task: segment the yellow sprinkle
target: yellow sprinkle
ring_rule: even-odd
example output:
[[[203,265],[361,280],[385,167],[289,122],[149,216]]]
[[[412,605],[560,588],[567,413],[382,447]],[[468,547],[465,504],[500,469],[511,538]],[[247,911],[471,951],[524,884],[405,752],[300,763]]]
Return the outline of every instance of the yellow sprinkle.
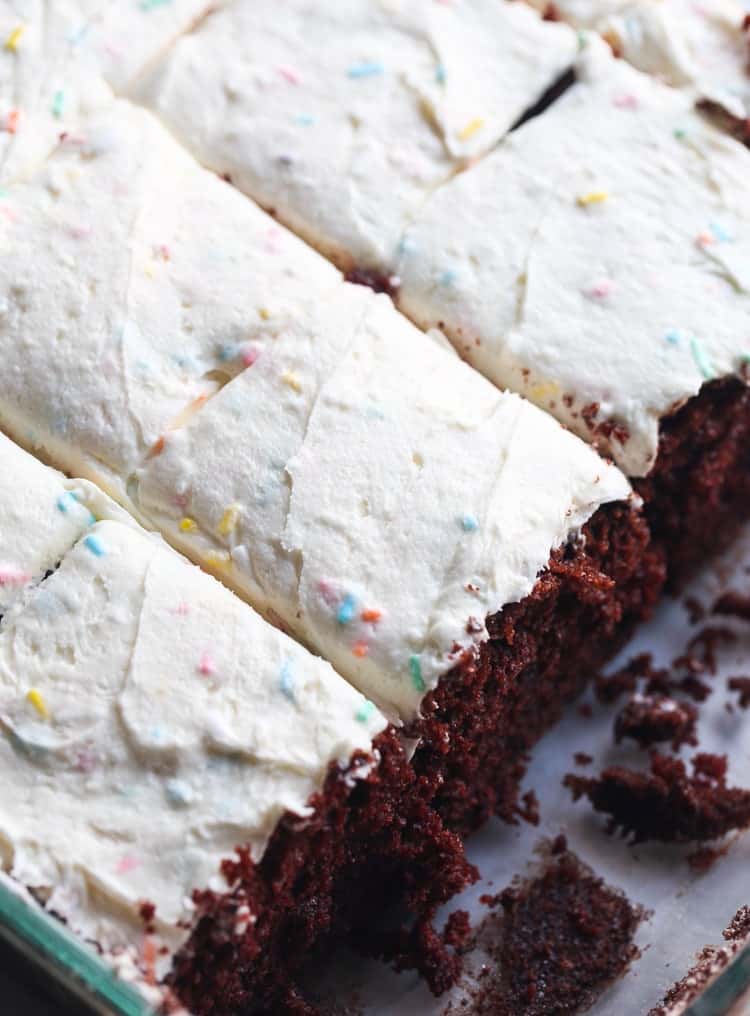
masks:
[[[464,127],[459,131],[458,136],[459,140],[464,141],[469,139],[485,126],[485,119],[481,117],[478,117],[473,119]]]
[[[608,192],[604,191],[594,191],[581,195],[579,195],[576,200],[578,205],[582,207],[586,207],[593,204],[601,203],[607,200],[609,196]]]
[[[231,557],[229,553],[225,552],[214,552],[206,555],[205,561],[210,567],[221,568],[228,566],[231,562]]]
[[[271,312],[266,308],[260,308],[258,313],[262,320],[269,320],[271,316]]]
[[[196,521],[189,517],[183,517],[179,523],[179,527],[181,531],[186,532],[193,532],[196,528]]]
[[[218,526],[218,531],[220,535],[225,536],[229,535],[236,527],[240,510],[240,506],[236,504],[231,504],[224,512]]]
[[[5,49],[9,51],[16,52],[18,44],[25,30],[25,26],[21,25],[12,30],[5,43]]]
[[[293,390],[299,394],[302,390],[302,386],[299,380],[295,374],[291,372],[284,372],[281,377],[282,381]]]
[[[26,699],[35,709],[43,720],[48,720],[50,715],[46,704],[40,692],[36,689],[32,688],[27,692]]]
[[[535,400],[545,400],[554,396],[559,393],[559,386],[557,382],[552,381],[535,383],[530,390],[531,397]]]

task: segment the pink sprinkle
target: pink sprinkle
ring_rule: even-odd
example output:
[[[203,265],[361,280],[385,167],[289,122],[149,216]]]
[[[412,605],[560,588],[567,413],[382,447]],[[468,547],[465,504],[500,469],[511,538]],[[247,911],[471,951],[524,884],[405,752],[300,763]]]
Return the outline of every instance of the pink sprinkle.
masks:
[[[20,586],[30,581],[32,577],[30,573],[26,572],[14,565],[0,565],[0,586]]]
[[[272,227],[267,230],[265,248],[270,254],[278,254],[280,249],[280,242],[282,235],[281,230],[276,227]]]
[[[216,673],[216,668],[215,663],[209,652],[204,652],[201,656],[198,669],[201,674],[205,676],[210,676]]]
[[[184,510],[189,506],[191,499],[191,494],[189,491],[184,493],[175,493],[172,498],[174,504]]]
[[[338,601],[338,595],[327,580],[319,580],[317,587],[323,599],[328,606],[334,606]]]
[[[92,226],[76,226],[70,228],[70,234],[76,239],[86,239],[92,234]]]
[[[639,108],[639,99],[633,94],[628,93],[616,96],[613,101],[613,104],[618,108],[628,110],[635,110]]]
[[[190,608],[188,603],[182,600],[178,605],[176,609],[176,613],[181,616],[187,616],[190,612]]]
[[[88,773],[92,772],[95,767],[96,761],[95,755],[88,749],[81,749],[76,755],[76,768],[79,772]]]
[[[247,346],[243,348],[241,357],[244,366],[248,367],[253,365],[258,359],[261,354],[261,350],[254,346]]]
[[[585,290],[585,295],[590,298],[597,299],[606,299],[611,293],[614,287],[614,283],[609,279],[602,279]]]
[[[703,232],[697,236],[695,242],[697,247],[702,248],[712,245],[715,241],[714,237],[711,233]]]
[[[121,858],[117,865],[116,870],[117,874],[125,874],[135,869],[139,864],[138,859],[131,855],[126,855]]]
[[[280,65],[277,69],[279,74],[289,83],[295,85],[299,85],[301,81],[299,74],[292,68],[286,65]]]

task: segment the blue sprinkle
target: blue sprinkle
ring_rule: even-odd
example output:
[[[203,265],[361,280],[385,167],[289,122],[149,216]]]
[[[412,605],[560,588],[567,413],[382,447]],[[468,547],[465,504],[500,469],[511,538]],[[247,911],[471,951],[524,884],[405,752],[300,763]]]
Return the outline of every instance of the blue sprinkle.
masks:
[[[354,718],[359,722],[364,724],[367,723],[373,714],[376,708],[373,702],[365,699],[363,703],[357,711]]]
[[[184,806],[189,805],[192,801],[194,796],[192,787],[184,781],[175,778],[167,781],[165,788],[165,792],[169,803],[175,806]]]
[[[470,514],[462,516],[461,522],[462,528],[467,532],[475,532],[479,527],[479,522],[476,517]]]
[[[445,83],[446,79],[446,73],[445,68],[442,64],[438,64],[436,68],[435,74],[435,78],[437,82],[441,85]]]
[[[295,701],[294,686],[294,678],[290,662],[287,659],[281,667],[279,682],[280,689],[283,695],[291,701]]]
[[[455,281],[457,277],[457,273],[453,270],[447,270],[439,277],[439,282],[443,285],[452,285]]]
[[[84,538],[83,543],[92,554],[97,557],[105,556],[106,552],[104,545],[98,537],[94,534],[89,534]]]
[[[679,345],[682,340],[682,335],[680,331],[676,329],[670,329],[665,333],[664,338],[667,343],[674,345]]]
[[[223,345],[219,350],[218,357],[221,362],[226,362],[231,360],[237,355],[237,350],[235,346],[227,345]]]
[[[77,29],[68,36],[68,41],[74,46],[78,45],[85,37],[89,30],[89,23],[84,23]]]
[[[295,118],[295,123],[301,126],[310,126],[315,123],[315,119],[312,115],[308,114],[298,114]]]
[[[412,253],[417,249],[416,242],[412,239],[404,236],[400,241],[398,247],[398,253],[402,255]]]
[[[409,668],[413,685],[418,692],[422,692],[425,691],[426,686],[423,679],[421,668],[420,659],[418,655],[411,655],[409,659]]]
[[[56,505],[59,511],[64,514],[67,514],[71,507],[78,504],[78,500],[73,492],[68,491],[61,495],[57,500]]]
[[[726,229],[718,223],[712,222],[709,226],[711,232],[716,240],[720,242],[729,242],[732,238]]]
[[[356,609],[356,600],[353,595],[347,594],[342,601],[337,612],[337,621],[343,625],[350,623],[354,617]]]
[[[384,72],[384,68],[382,64],[378,62],[367,62],[355,65],[349,68],[347,72],[348,77],[352,79],[357,79],[379,75]]]

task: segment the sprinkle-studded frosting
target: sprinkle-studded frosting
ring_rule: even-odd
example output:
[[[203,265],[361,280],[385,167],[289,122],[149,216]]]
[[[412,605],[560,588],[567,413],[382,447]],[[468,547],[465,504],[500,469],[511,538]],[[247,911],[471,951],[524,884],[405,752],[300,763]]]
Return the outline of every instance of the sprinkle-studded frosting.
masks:
[[[42,465],[0,434],[0,617],[11,606],[21,600],[30,587],[42,579],[47,571],[53,569],[69,547],[82,535],[93,520],[91,513],[73,484],[54,471]]]
[[[246,843],[259,858],[282,812],[309,815],[308,798],[321,787],[331,763],[347,764],[355,750],[370,751],[373,737],[386,726],[384,717],[326,664],[270,626],[218,582],[185,561],[158,539],[132,526],[105,520],[94,525],[23,605],[8,612],[0,630],[0,865],[46,900],[49,909],[66,918],[72,929],[111,952],[138,940],[139,906],[144,900],[156,905],[155,928],[166,944],[174,947],[190,927],[192,889],[225,886],[218,863]]]
[[[493,154],[433,194],[402,244],[400,306],[420,325],[440,324],[467,360],[498,384],[522,392],[583,436],[610,450],[628,475],[645,476],[657,456],[659,419],[697,393],[706,380],[746,371],[750,345],[750,152],[696,114],[690,95],[662,85],[611,56],[606,46],[592,35],[577,68],[578,82],[555,105],[504,140]]]
[[[52,149],[61,133],[73,130],[82,115],[111,101],[111,88],[123,89],[129,86],[146,64],[157,56],[180,33],[188,29],[212,4],[205,0],[0,0],[0,187],[32,170]]]
[[[559,0],[553,5],[560,16],[576,27],[596,29],[607,39],[619,55],[641,70],[657,75],[671,85],[688,89],[698,98],[712,101],[742,120],[750,115],[750,39],[744,24],[749,5],[732,0]],[[548,0],[533,0],[533,5],[541,9],[549,8]]]
[[[451,354],[422,335],[394,310],[388,298],[345,284],[303,329],[283,334],[179,431],[169,435],[162,452],[145,464],[138,487],[138,508],[188,554],[206,563],[253,602],[275,611],[291,629],[392,716],[413,719],[426,692],[468,650],[486,638],[485,616],[529,594],[552,549],[569,539],[601,503],[629,496],[625,478],[528,402],[497,390]]]
[[[195,163],[149,114],[120,101],[64,140],[30,180],[9,188],[2,200],[8,216],[0,221],[0,423],[18,439],[74,474],[88,477],[123,502],[129,478],[169,426],[176,426],[255,356],[257,348],[250,339],[270,337],[284,327],[290,302],[295,315],[303,315],[340,282],[336,270],[267,218],[258,230],[259,213],[244,197]]]
[[[299,0],[238,0],[206,18],[198,30],[180,39],[135,94],[160,114],[176,136],[208,167],[231,176],[233,182],[343,266],[388,270],[405,222],[430,191],[472,159],[486,152],[573,62],[576,46],[575,34],[565,26],[544,23],[524,5],[497,0],[464,0],[459,4],[437,3],[433,0],[349,0],[333,3]]]
[[[119,498],[258,606],[273,612],[391,715],[412,718],[424,694],[468,647],[485,637],[484,617],[529,593],[552,548],[569,539],[602,503],[629,496],[625,478],[529,403],[500,392],[395,311],[388,299],[343,282],[335,269],[234,190],[185,157],[150,116],[121,102],[103,121],[86,125],[78,145],[64,144],[35,179],[9,192],[18,219],[10,225],[14,257],[0,260],[0,290],[6,309],[0,329],[0,421],[68,470],[102,482]]]

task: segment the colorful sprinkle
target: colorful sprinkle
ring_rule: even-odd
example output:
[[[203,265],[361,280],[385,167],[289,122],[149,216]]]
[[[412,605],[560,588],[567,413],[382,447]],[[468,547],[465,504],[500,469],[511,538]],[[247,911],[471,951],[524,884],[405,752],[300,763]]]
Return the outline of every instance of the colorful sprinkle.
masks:
[[[231,564],[231,556],[228,552],[216,551],[206,555],[205,560],[206,564],[210,567],[219,568],[224,568]]]
[[[355,719],[362,724],[367,724],[374,713],[376,708],[373,702],[366,699],[357,711],[355,715]]]
[[[176,613],[180,616],[187,616],[190,612],[190,608],[189,604],[185,601],[181,601],[178,605],[176,609]]]
[[[16,51],[21,38],[25,31],[25,26],[21,25],[12,30],[5,43],[5,49],[12,52]]]
[[[664,338],[666,342],[672,345],[679,345],[682,340],[682,333],[676,329],[670,329],[665,333]]]
[[[138,867],[139,861],[133,855],[124,855],[117,864],[116,871],[119,874],[126,874]]]
[[[716,374],[708,355],[700,342],[696,337],[692,336],[690,342],[691,352],[696,365],[705,379],[710,380],[714,378]]]
[[[354,618],[356,610],[356,598],[351,594],[346,594],[338,608],[337,613],[337,622],[343,625],[350,623]]]
[[[89,534],[84,538],[83,542],[87,549],[96,557],[102,557],[106,555],[106,550],[102,542],[96,534]]]
[[[686,139],[688,133],[686,129],[682,128],[675,128],[673,132],[675,139],[682,141]]]
[[[462,517],[460,521],[463,530],[467,532],[475,532],[479,527],[479,522],[476,517],[470,514],[467,514]]]
[[[285,697],[291,701],[295,700],[294,687],[294,677],[292,671],[291,665],[289,661],[285,661],[281,668],[279,679],[279,686],[282,693]]]
[[[581,207],[587,207],[591,205],[602,203],[608,200],[609,196],[608,192],[602,190],[598,191],[594,191],[581,195],[576,198],[576,203]]]
[[[547,381],[545,382],[539,382],[533,385],[530,390],[531,397],[535,400],[539,401],[548,399],[554,397],[559,394],[560,388],[559,384],[554,381]]]
[[[449,269],[442,273],[439,279],[440,284],[448,286],[452,285],[455,281],[457,277],[456,271]]]
[[[166,444],[166,438],[162,434],[156,441],[152,447],[149,453],[149,458],[157,457],[163,452]]]
[[[315,119],[312,115],[308,114],[299,114],[295,116],[294,121],[297,124],[301,126],[310,126],[315,123]]]
[[[237,504],[231,504],[226,508],[218,525],[218,531],[220,535],[227,536],[231,534],[236,527],[241,509],[241,506]]]
[[[8,112],[4,128],[7,133],[13,134],[17,133],[20,116],[20,110],[14,109]]]
[[[278,65],[277,70],[281,77],[289,83],[295,85],[299,85],[301,81],[300,75],[292,68],[286,65]]]
[[[241,356],[242,362],[245,367],[249,367],[255,364],[261,354],[261,350],[255,346],[247,346],[243,348]]]
[[[0,565],[0,586],[13,586],[22,585],[30,581],[32,577],[30,573],[23,570],[17,566],[10,564],[5,565]]]
[[[438,64],[435,71],[435,79],[440,85],[445,84],[446,80],[446,71],[444,65]]]
[[[187,782],[174,778],[167,781],[165,788],[166,797],[170,804],[174,806],[183,807],[188,805],[194,800],[194,795],[193,788]]]
[[[352,65],[347,71],[348,77],[352,79],[358,79],[380,75],[384,72],[384,68],[381,62],[365,62],[360,64]]]
[[[486,122],[485,118],[479,117],[475,117],[458,132],[458,139],[462,141],[467,141],[482,129]]]
[[[326,580],[322,579],[318,582],[317,587],[318,591],[325,602],[329,606],[334,606],[338,598],[336,593],[331,584]]]
[[[414,688],[419,692],[425,691],[426,687],[422,674],[420,659],[418,655],[411,655],[409,659],[409,670]]]
[[[355,642],[352,648],[352,654],[356,657],[361,659],[367,657],[369,650],[368,642],[361,640],[356,642]]]
[[[716,241],[721,242],[729,242],[733,239],[730,234],[721,224],[714,222],[709,224],[709,228]]]
[[[602,300],[607,298],[611,293],[614,287],[613,281],[609,279],[602,279],[593,284],[583,292],[589,298]]]
[[[61,90],[59,90],[54,93],[51,109],[53,116],[59,119],[62,115],[64,111],[65,99],[65,93]]]
[[[292,372],[285,371],[281,376],[281,381],[298,394],[302,391],[302,386],[296,375]]]
[[[201,655],[198,667],[199,673],[204,676],[213,676],[216,672],[216,662],[208,651],[204,651]]]
[[[616,96],[613,101],[614,106],[620,109],[631,110],[635,110],[639,108],[639,101],[636,95],[629,93]]]
[[[168,5],[173,0],[141,0],[140,9],[144,11],[149,11],[159,7]]]
[[[378,609],[374,608],[367,608],[361,611],[360,617],[363,622],[375,624],[379,622],[382,616],[382,612]]]
[[[50,716],[48,708],[41,693],[37,689],[33,688],[27,692],[26,697],[27,700],[33,707],[42,719],[47,720],[51,717]]]
[[[186,516],[181,518],[179,524],[179,529],[183,532],[193,532],[197,527],[197,523],[190,517]]]

